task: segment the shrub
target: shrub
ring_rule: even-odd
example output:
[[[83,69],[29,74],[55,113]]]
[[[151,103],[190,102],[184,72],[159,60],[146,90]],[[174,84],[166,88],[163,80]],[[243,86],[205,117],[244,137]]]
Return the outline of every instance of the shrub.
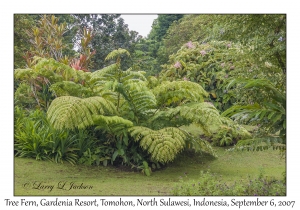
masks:
[[[253,179],[249,178],[248,183],[242,180],[238,181],[231,185],[230,185],[225,182],[219,177],[209,172],[205,172],[201,171],[199,179],[196,181],[185,181],[182,179],[180,180],[180,184],[177,184],[172,191],[172,195],[181,196],[286,196],[286,187],[285,180],[276,180],[275,178],[264,176],[261,172],[258,177],[259,178]]]
[[[28,113],[23,109],[16,107],[15,112],[15,151],[15,156],[34,158],[38,160],[50,160],[59,163],[66,161],[72,164],[76,163],[79,157],[91,147],[93,146],[94,138],[86,131],[81,130],[77,131],[65,130],[56,130],[49,124],[46,118],[46,115],[43,111],[37,110]]]

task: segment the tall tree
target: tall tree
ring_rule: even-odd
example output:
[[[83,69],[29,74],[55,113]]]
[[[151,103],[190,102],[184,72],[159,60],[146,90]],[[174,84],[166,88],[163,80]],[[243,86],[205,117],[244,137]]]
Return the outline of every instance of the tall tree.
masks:
[[[126,48],[131,54],[134,50],[134,47],[139,37],[137,32],[128,30],[128,26],[120,16],[119,14],[88,14],[90,15],[82,14],[74,15],[77,19],[82,27],[86,27],[92,30],[94,35],[92,40],[90,43],[90,48],[96,51],[96,53],[93,58],[93,69],[95,70],[100,69],[104,67],[109,64],[104,60],[108,53],[119,48]],[[79,35],[78,39],[82,38]]]
[[[167,32],[168,29],[173,22],[178,20],[182,18],[183,16],[183,14],[161,14],[163,15],[158,15],[158,18],[154,20],[152,27],[152,29],[148,37],[153,40],[161,41]]]
[[[160,53],[160,57],[161,56],[163,55],[162,50],[163,52],[162,45],[163,45],[162,41],[167,32],[167,31],[173,22],[178,20],[182,18],[184,16],[180,14],[177,15],[173,14],[168,14],[164,15],[158,15],[158,18],[154,20],[152,27],[152,29],[148,37],[149,39],[154,41],[153,43],[154,47],[152,47],[152,51],[151,53],[153,57],[157,58]],[[162,64],[163,64],[164,61],[168,61],[164,59],[159,63]],[[158,51],[160,50],[161,52]]]
[[[25,31],[30,29],[36,24],[35,20],[38,16],[39,15],[19,14],[15,14],[14,17],[14,68],[21,68],[25,66],[26,64],[25,60],[23,57],[28,50],[29,52],[30,46],[29,37],[27,33]]]
[[[141,40],[137,46],[136,51],[137,58],[138,63],[144,63],[139,66],[149,66],[145,69],[149,75],[153,75],[159,73],[161,69],[160,65],[166,63],[168,59],[168,56],[166,56],[162,41],[167,33],[167,31],[174,21],[180,20],[183,16],[182,14],[162,14],[157,16],[159,17],[153,21],[152,28],[148,36],[145,40]],[[144,59],[139,58],[139,55],[145,55]],[[139,62],[142,61],[144,62]]]

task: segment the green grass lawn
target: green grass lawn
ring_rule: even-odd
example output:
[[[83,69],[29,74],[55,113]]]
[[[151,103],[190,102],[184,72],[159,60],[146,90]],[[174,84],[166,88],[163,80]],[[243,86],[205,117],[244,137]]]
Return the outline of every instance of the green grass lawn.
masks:
[[[111,167],[97,166],[71,165],[67,163],[62,164],[58,164],[47,161],[38,161],[31,159],[14,157],[14,196],[27,195],[64,195],[68,196],[75,195],[105,195],[109,196],[116,195],[170,195],[170,192],[176,183],[182,178],[186,180],[196,180],[199,175],[201,170],[205,171],[209,170],[213,173],[222,176],[222,180],[231,183],[237,180],[247,180],[248,176],[255,178],[259,175],[260,171],[264,170],[264,175],[281,179],[286,167],[285,159],[281,158],[279,151],[267,150],[269,151],[247,152],[228,152],[223,148],[215,148],[218,158],[213,157],[205,154],[201,155],[190,152],[181,153],[176,160],[172,163],[159,170],[155,171],[148,177],[139,172],[135,172],[123,167]],[[87,189],[78,189],[83,187],[84,185]],[[74,183],[72,188],[72,182]]]

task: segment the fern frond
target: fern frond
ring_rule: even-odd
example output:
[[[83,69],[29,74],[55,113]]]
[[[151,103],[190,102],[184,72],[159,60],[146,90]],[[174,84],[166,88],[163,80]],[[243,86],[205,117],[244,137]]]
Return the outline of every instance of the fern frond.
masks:
[[[44,76],[49,79],[49,76],[46,76],[50,73],[54,73],[58,75],[62,76],[63,80],[67,81],[71,80],[78,81],[78,77],[77,70],[76,70],[65,64],[59,62],[51,58],[49,59],[43,58],[39,60],[36,65],[33,66],[33,69],[43,76]]]
[[[148,84],[146,85],[150,88],[153,88],[157,86],[158,84],[159,86],[159,82],[157,78],[153,76],[148,76],[147,78]]]
[[[120,79],[121,84],[122,83],[126,83],[128,81],[147,81],[147,80],[145,76],[145,72],[143,71],[131,71],[131,68],[125,71],[122,71],[122,75]]]
[[[186,142],[191,146],[188,147],[194,149],[195,151],[200,153],[204,152],[210,154],[215,157],[218,157],[215,151],[209,142],[200,138],[192,137],[193,138],[188,138],[190,139]]]
[[[52,83],[62,81],[73,81],[75,82],[88,80],[90,73],[91,72],[84,72],[80,70],[76,70],[67,65],[64,64],[57,61],[53,59],[39,58],[36,64],[31,68],[33,69],[16,69],[15,71],[15,75],[14,75],[16,79],[24,80],[27,79],[35,79],[38,77],[44,77]]]
[[[30,79],[32,74],[33,74],[33,70],[31,69],[15,69],[14,72],[14,78],[18,80],[28,80]]]
[[[83,99],[75,97],[69,96],[63,96],[55,99],[51,104],[47,112],[49,122],[52,124],[55,129],[61,129],[65,128],[69,129],[80,128],[84,128],[94,124],[93,115],[102,114],[106,114],[108,115],[117,113],[114,105],[109,101],[101,97],[92,97]]]
[[[212,125],[217,126],[215,125],[220,125],[222,124],[220,116],[218,111],[214,106],[209,103],[205,102],[201,103],[194,103],[176,107],[177,108],[169,108],[166,110],[157,112],[150,120],[150,124],[155,124],[160,121],[162,120],[166,120],[170,123],[175,123],[172,125],[181,126],[184,124],[177,124],[181,122],[179,121],[186,120],[184,122],[189,124],[193,122],[193,123],[201,128],[207,135],[211,133],[211,129]]]
[[[93,117],[94,123],[96,125],[97,125],[96,129],[101,129],[110,133],[117,135],[123,134],[124,131],[128,131],[126,130],[134,125],[133,124],[132,122],[121,117],[115,116],[108,116],[98,115]]]
[[[250,138],[251,136],[251,135],[245,128],[229,118],[225,117],[221,117],[221,119],[222,125],[223,125],[227,126],[231,128],[235,135],[235,136],[239,136],[243,139]]]
[[[111,65],[106,67],[100,70],[94,71],[96,72],[91,73],[91,77],[90,81],[92,84],[96,84],[97,81],[97,85],[102,84],[102,85],[106,83],[104,82],[111,81],[116,81],[116,80],[121,83],[125,83],[128,81],[146,81],[145,75],[144,77],[145,72],[141,71],[136,72],[129,69],[125,71],[120,71],[117,64],[113,64]]]
[[[147,87],[145,83],[146,82],[138,81],[127,81],[124,85],[120,86],[119,90],[118,90],[126,100],[132,109],[133,112],[137,114],[143,113],[143,112],[156,106],[156,99],[154,95]]]
[[[210,143],[209,142],[205,140],[200,138],[201,137],[196,137],[190,133],[185,130],[181,128],[179,129],[184,132],[187,138],[186,139],[186,148],[191,149],[192,149],[196,152],[203,153],[201,152],[205,152],[214,156],[215,157],[217,157],[217,155],[215,151],[212,147]]]
[[[50,90],[54,92],[57,97],[63,96],[67,96],[84,97],[89,97],[94,95],[94,94],[90,89],[83,86],[83,85],[75,83],[71,81],[63,81],[61,82],[57,82],[50,86]]]
[[[153,92],[155,95],[157,99],[158,103],[159,106],[163,105],[167,105],[168,106],[175,103],[197,102],[202,102],[204,101],[204,97],[208,97],[208,93],[198,84],[193,82],[187,81],[174,81],[172,82],[166,81],[154,88]]]
[[[115,79],[117,75],[118,71],[118,65],[116,64],[112,64],[100,70],[94,71],[96,72],[91,73],[90,78],[90,82],[103,81],[103,84],[106,81],[110,81]]]
[[[184,148],[186,136],[184,132],[177,128],[171,127],[164,128],[160,130],[153,130],[146,127],[136,126],[129,129],[131,136],[134,137],[135,141],[139,141],[140,145],[143,149],[148,151],[151,156],[152,160],[157,162],[166,163],[174,160],[177,154]]]
[[[109,60],[120,57],[121,55],[125,55],[130,56],[130,54],[127,50],[120,48],[117,50],[115,50],[109,53],[105,59],[106,60],[104,61]]]

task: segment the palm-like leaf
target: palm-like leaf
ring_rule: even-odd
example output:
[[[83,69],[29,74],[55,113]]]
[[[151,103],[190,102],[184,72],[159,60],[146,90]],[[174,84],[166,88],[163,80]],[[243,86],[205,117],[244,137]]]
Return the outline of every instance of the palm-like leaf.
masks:
[[[240,141],[236,144],[234,149],[240,150],[255,151],[262,151],[271,148],[274,150],[279,150],[283,151],[286,150],[286,146],[284,141],[280,138],[275,136],[267,136],[269,137],[260,138],[248,139],[242,140]]]
[[[272,134],[274,134],[279,131],[279,135],[282,139],[283,143],[285,143],[286,133],[286,97],[283,91],[276,88],[270,81],[263,79],[240,80],[236,79],[229,84],[230,87],[238,82],[243,85],[243,88],[248,89],[255,88],[258,92],[258,93],[263,91],[266,96],[265,100],[257,101],[257,103],[250,105],[235,105],[230,108],[223,113],[222,112],[222,116],[228,116],[234,118],[240,122],[249,123],[259,124],[269,132]],[[263,139],[267,142],[270,137],[265,138],[259,138],[258,141],[259,142]],[[254,138],[252,141],[256,141]]]
[[[235,105],[230,108],[223,113],[222,112],[222,116],[227,116],[235,118],[240,121],[249,122],[261,123],[268,129],[272,132],[276,132],[280,130],[283,137],[285,136],[286,122],[286,109],[285,111],[286,103],[286,98],[285,94],[274,86],[270,81],[262,79],[250,80],[236,80],[232,81],[229,85],[231,86],[237,82],[241,83],[244,89],[255,88],[259,91],[264,91],[266,95],[267,99],[263,101],[259,101],[252,105]]]
[[[275,101],[282,105],[284,108],[285,110],[286,106],[286,97],[284,92],[275,87],[273,83],[272,84],[269,80],[263,79],[234,79],[229,83],[227,87],[229,88],[237,84],[241,85],[241,88],[247,89],[251,89],[254,88],[260,91],[264,91],[265,95],[270,99]]]

